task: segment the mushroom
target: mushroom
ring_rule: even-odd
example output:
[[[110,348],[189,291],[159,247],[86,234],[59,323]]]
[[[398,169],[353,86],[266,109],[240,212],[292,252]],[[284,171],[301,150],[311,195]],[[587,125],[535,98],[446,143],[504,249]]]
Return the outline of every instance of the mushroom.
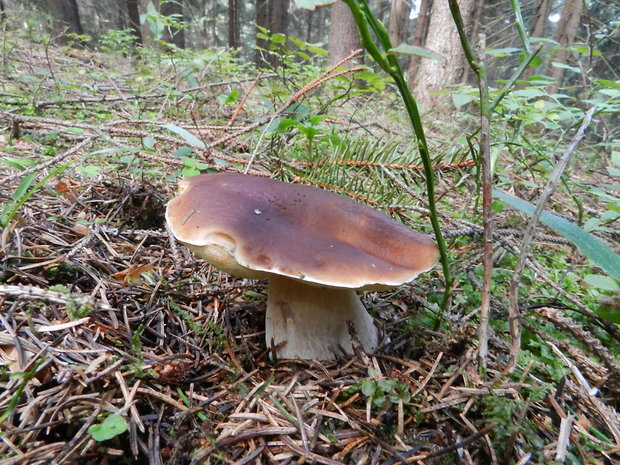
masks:
[[[179,182],[179,195],[167,203],[166,220],[174,236],[200,257],[215,267],[238,277],[255,279],[269,278],[266,318],[266,339],[268,347],[274,346],[277,358],[329,360],[334,358],[333,349],[339,346],[352,354],[352,344],[347,322],[351,322],[358,339],[366,352],[374,352],[379,342],[379,332],[356,294],[356,290],[371,290],[384,289],[411,281],[420,273],[429,269],[438,261],[438,248],[430,237],[412,230],[383,214],[350,199],[317,188],[235,173],[218,173],[185,178]]]

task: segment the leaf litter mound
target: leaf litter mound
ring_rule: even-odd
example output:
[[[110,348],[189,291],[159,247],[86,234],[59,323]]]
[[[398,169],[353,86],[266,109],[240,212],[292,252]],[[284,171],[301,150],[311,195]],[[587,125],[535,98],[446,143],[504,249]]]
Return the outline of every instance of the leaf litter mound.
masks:
[[[164,204],[173,194],[174,182],[155,181],[136,170],[123,169],[110,176],[52,178],[32,194],[2,232],[0,254],[0,464],[125,463],[175,464],[206,463],[436,464],[543,463],[570,457],[573,462],[611,464],[620,460],[620,424],[616,364],[596,337],[551,306],[537,309],[536,317],[584,342],[597,358],[570,341],[542,332],[537,325],[528,328],[548,341],[547,353],[561,362],[526,359],[514,377],[503,373],[509,349],[503,335],[493,336],[486,380],[479,376],[474,325],[468,315],[454,317],[447,331],[435,331],[423,323],[431,281],[419,281],[397,293],[366,293],[365,302],[388,337],[375,355],[356,350],[354,357],[337,352],[335,361],[272,361],[264,341],[265,284],[258,282],[235,280],[208,267],[172,241],[164,227]],[[104,134],[136,146],[148,131],[137,121],[105,126],[42,115],[34,117],[3,110],[4,148],[32,154],[41,147],[15,133],[44,136],[58,130],[64,149],[56,161],[69,160]],[[2,175],[0,194],[8,203],[24,174],[14,171]],[[144,156],[150,162],[178,166],[178,160],[157,155]],[[153,133],[173,148],[184,143]],[[83,89],[77,97],[67,94],[63,100],[73,102],[85,98]],[[44,58],[34,53],[26,59],[43,66]],[[481,256],[478,246],[468,259],[472,264]],[[65,128],[82,128],[78,136]],[[49,102],[39,108],[58,108]],[[560,366],[565,375],[553,376]]]

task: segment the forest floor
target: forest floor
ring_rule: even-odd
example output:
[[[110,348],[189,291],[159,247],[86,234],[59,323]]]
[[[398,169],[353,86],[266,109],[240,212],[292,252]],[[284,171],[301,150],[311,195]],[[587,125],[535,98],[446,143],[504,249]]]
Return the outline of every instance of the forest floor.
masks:
[[[459,308],[438,331],[433,329],[428,294],[437,293],[442,281],[438,270],[396,292],[368,292],[363,300],[389,338],[374,354],[339,355],[334,362],[271,360],[264,341],[265,283],[239,280],[213,270],[172,240],[164,226],[165,203],[175,194],[177,171],[192,164],[199,169],[242,170],[252,157],[241,134],[221,143],[226,136],[272,116],[275,110],[257,116],[246,102],[238,118],[222,113],[221,95],[237,87],[252,98],[254,76],[246,82],[233,75],[200,76],[201,89],[177,88],[181,73],[172,67],[138,92],[132,87],[136,74],[128,60],[42,46],[14,39],[14,46],[5,52],[0,100],[3,218],[0,252],[0,465],[65,464],[313,463],[332,464],[460,463],[464,464],[551,463],[618,464],[620,460],[619,374],[617,362],[618,330],[592,317],[585,324],[566,314],[567,308],[592,316],[579,296],[552,282],[542,263],[529,262],[559,298],[529,307],[523,323],[537,352],[526,352],[514,373],[505,373],[510,343],[506,330],[492,334],[486,376],[481,376],[477,359],[477,307]],[[455,219],[451,231],[466,230],[451,250],[463,275],[476,281],[472,270],[481,263],[480,229]],[[193,141],[186,133],[162,130],[165,123],[183,127],[213,144],[195,163],[169,154]],[[497,215],[497,227],[505,232],[496,250],[510,250],[523,232],[502,213]],[[536,246],[551,253],[577,255],[563,238],[549,233],[537,236]],[[444,177],[445,205],[464,203],[447,172]],[[492,301],[495,321],[507,318],[503,295],[496,294]],[[254,163],[253,169],[263,174],[277,173],[284,163]],[[461,281],[454,298],[479,291],[476,285]],[[197,113],[216,116],[196,121]]]

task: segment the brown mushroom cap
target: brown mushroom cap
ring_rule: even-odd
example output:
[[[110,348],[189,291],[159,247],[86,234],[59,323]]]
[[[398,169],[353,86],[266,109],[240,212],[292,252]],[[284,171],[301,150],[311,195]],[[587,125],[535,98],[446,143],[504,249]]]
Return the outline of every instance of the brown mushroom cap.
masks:
[[[240,277],[258,278],[268,273],[286,276],[310,283],[341,288],[371,288],[377,286],[394,286],[413,280],[418,274],[431,268],[438,261],[438,248],[430,237],[414,231],[371,208],[339,195],[309,186],[286,183],[271,179],[231,173],[201,175],[183,179],[179,185],[179,195],[167,204],[166,220],[177,239],[211,264]]]

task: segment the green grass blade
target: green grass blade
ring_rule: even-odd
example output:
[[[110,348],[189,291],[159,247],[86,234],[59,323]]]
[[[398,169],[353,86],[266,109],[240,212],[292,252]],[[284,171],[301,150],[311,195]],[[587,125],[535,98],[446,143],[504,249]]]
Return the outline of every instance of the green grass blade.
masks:
[[[601,241],[594,237],[584,230],[571,222],[548,211],[544,211],[539,219],[544,224],[572,242],[581,252],[610,276],[620,280],[620,255],[617,254]],[[523,200],[498,190],[494,190],[493,195],[510,206],[517,209],[530,216],[535,212],[535,206]]]

